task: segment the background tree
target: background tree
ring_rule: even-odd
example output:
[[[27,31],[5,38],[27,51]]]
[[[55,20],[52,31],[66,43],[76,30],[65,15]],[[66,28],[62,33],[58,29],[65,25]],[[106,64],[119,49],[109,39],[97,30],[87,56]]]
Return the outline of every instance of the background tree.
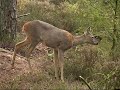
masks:
[[[11,47],[13,43],[16,36],[17,23],[16,16],[16,10],[17,0],[6,0],[8,1],[4,0],[0,0],[0,47],[6,48]]]
[[[113,8],[114,14],[113,19],[114,23],[113,24],[113,43],[111,49],[112,50],[113,60],[117,59],[115,57],[115,53],[119,50],[118,46],[120,46],[119,43],[119,38],[120,40],[119,36],[118,25],[118,0],[115,0],[114,3],[115,4]]]

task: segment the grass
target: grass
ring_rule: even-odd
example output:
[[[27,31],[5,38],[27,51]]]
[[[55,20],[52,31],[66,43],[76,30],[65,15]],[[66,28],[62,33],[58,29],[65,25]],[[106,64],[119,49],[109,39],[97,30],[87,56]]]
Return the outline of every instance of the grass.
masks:
[[[112,60],[109,56],[109,61],[108,58],[103,58],[98,51],[96,47],[86,46],[82,47],[77,47],[77,49],[74,48],[65,53],[65,60],[64,71],[65,83],[63,83],[60,81],[56,81],[56,79],[54,77],[54,67],[52,63],[54,63],[49,60],[53,59],[53,57],[48,55],[44,56],[44,58],[43,63],[48,61],[52,62],[51,63],[46,65],[42,68],[43,70],[38,71],[38,70],[31,74],[30,73],[26,73],[19,76],[17,76],[12,80],[1,84],[0,87],[2,89],[10,89],[12,90],[17,89],[21,89],[40,90],[88,90],[88,88],[84,82],[78,77],[81,76],[82,76],[86,82],[90,85],[93,90],[111,90],[120,88],[120,65],[119,67],[120,61],[112,61]],[[37,60],[37,58],[33,57],[32,56],[32,60]],[[87,51],[86,49],[87,47]],[[51,51],[50,53],[52,53]]]
[[[31,75],[32,74],[27,74],[19,76],[18,76],[13,80],[3,86],[1,89],[7,89],[14,90],[19,89],[23,90],[23,89],[27,90],[25,89],[29,90],[27,89],[34,90],[81,90],[79,89],[83,90],[85,87],[84,88],[82,84],[81,86],[81,83],[77,81],[73,82],[69,82],[67,81],[64,83],[60,82],[62,81],[57,81],[54,79],[52,78],[54,77],[49,77],[48,75],[42,74],[38,72],[35,73]]]

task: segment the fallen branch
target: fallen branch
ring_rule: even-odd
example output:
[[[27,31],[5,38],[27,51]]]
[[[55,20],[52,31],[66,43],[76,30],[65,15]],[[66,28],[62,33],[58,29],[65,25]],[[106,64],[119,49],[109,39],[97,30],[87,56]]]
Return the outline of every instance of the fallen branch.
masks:
[[[0,48],[0,52],[4,52],[10,54],[12,53],[8,50],[6,50],[2,48]]]
[[[85,80],[82,76],[79,76],[82,80],[88,87],[90,90],[92,90],[92,88],[90,86]]]
[[[6,50],[2,48],[0,48],[0,52],[7,53],[11,55],[14,53],[8,50]],[[25,59],[25,57],[18,54],[16,55],[19,57]]]

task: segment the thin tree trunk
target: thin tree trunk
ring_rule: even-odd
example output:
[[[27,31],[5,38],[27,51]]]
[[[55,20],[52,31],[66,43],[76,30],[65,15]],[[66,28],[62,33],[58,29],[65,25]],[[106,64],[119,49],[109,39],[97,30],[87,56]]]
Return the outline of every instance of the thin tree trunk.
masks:
[[[113,33],[113,40],[111,49],[112,51],[112,59],[113,61],[117,61],[115,54],[115,52],[117,44],[117,39],[118,41],[117,35],[118,37],[117,31],[118,33],[117,28],[117,10],[118,4],[118,0],[115,0],[115,4],[114,13],[114,20]]]
[[[116,25],[117,19],[117,10],[118,4],[118,0],[116,0],[115,3],[114,16],[114,20],[113,33],[113,41],[112,48],[110,49],[114,49],[116,45],[116,41],[117,29],[117,23]]]
[[[17,0],[6,0],[8,1],[4,0],[0,0],[0,47],[5,48],[10,48],[13,43],[16,36],[17,22],[16,14],[16,10]]]

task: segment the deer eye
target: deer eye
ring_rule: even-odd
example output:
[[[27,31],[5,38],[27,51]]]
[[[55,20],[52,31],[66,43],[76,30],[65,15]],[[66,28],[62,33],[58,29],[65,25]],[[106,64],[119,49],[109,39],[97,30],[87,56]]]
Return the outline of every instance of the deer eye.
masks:
[[[98,39],[102,40],[103,39],[99,36],[95,36],[96,39]]]
[[[99,36],[95,36],[96,40],[98,37]]]

